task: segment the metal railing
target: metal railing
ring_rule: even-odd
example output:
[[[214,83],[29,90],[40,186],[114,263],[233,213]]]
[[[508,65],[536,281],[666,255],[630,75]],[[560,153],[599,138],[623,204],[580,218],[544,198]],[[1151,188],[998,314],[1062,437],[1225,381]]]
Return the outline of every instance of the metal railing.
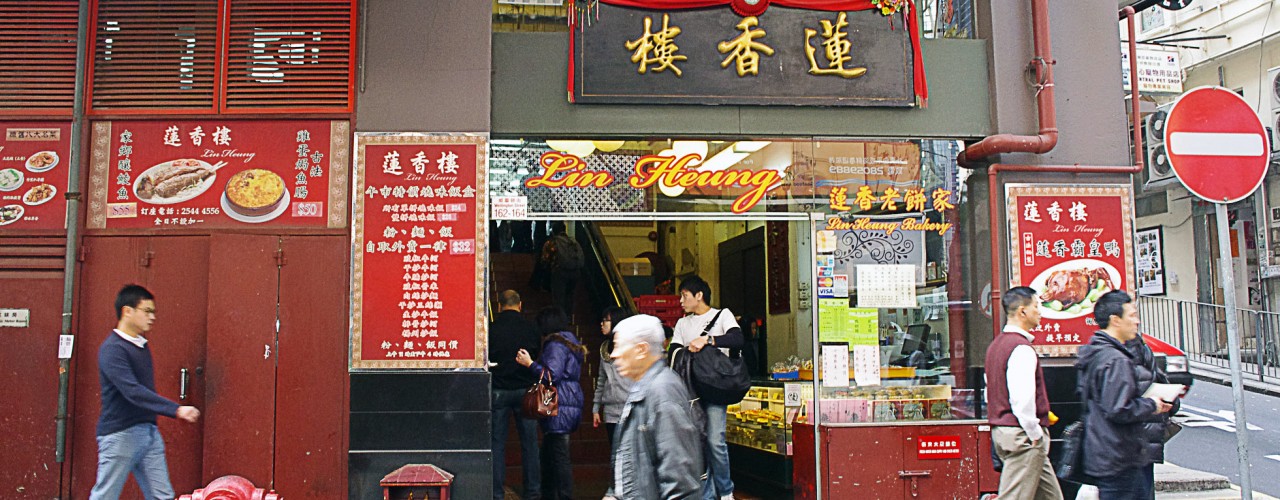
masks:
[[[1175,346],[1185,352],[1190,360],[1224,368],[1228,367],[1226,316],[1227,312],[1225,306],[1164,298],[1142,296],[1137,300],[1143,332]],[[1242,372],[1262,380],[1268,377],[1280,377],[1280,313],[1237,308],[1236,313],[1240,331]]]

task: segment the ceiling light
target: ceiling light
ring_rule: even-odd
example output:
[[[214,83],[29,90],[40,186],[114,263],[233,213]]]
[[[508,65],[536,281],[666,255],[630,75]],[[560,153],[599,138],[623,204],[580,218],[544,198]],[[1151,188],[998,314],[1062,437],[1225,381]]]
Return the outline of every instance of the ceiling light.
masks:
[[[594,152],[596,148],[592,141],[584,140],[547,140],[546,142],[549,147],[555,150],[570,154],[582,158],[587,156]]]

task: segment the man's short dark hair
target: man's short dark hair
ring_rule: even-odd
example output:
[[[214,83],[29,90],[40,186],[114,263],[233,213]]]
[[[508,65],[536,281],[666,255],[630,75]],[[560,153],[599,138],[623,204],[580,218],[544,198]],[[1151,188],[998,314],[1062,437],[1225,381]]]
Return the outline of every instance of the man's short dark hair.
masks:
[[[1094,306],[1094,314],[1096,323],[1100,329],[1106,329],[1109,325],[1111,316],[1124,316],[1124,305],[1133,301],[1129,294],[1121,290],[1115,290],[1102,295],[1097,301]]]
[[[550,306],[540,310],[536,317],[536,323],[539,330],[542,335],[546,335],[564,331],[571,331],[568,318],[565,312],[559,306]]]
[[[1010,289],[1004,293],[1003,304],[1003,308],[1006,315],[1006,320],[1010,317],[1021,307],[1033,305],[1036,299],[1036,293],[1034,289],[1024,286],[1018,286]]]
[[[703,293],[702,301],[708,305],[711,303],[711,291],[708,283],[697,275],[693,275],[684,279],[679,286],[678,290],[682,292],[687,291],[696,298],[698,293]]]
[[[518,292],[509,289],[504,291],[499,294],[499,305],[503,307],[514,307],[520,305],[522,301]]]
[[[135,284],[130,284],[123,287],[118,293],[114,304],[117,320],[122,319],[122,312],[124,307],[128,307],[137,308],[143,300],[154,300],[153,294],[143,287]]]

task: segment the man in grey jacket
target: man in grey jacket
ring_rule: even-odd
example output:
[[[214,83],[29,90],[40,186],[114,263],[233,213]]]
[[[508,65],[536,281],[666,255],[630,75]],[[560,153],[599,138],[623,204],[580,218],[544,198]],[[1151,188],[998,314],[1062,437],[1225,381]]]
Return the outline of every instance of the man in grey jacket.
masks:
[[[614,348],[611,355],[619,374],[634,381],[618,423],[616,439],[617,449],[614,459],[614,496],[621,500],[638,499],[674,499],[699,498],[702,493],[701,474],[704,470],[700,438],[689,408],[691,398],[680,378],[663,363],[663,345],[665,337],[660,320],[650,315],[638,315],[625,319],[614,326]]]

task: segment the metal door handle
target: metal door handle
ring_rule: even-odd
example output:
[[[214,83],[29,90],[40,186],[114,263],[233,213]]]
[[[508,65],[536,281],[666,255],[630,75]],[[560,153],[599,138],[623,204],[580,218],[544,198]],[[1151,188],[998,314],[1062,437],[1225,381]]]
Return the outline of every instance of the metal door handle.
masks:
[[[926,478],[931,476],[931,471],[925,471],[899,471],[899,475],[900,479],[905,479],[910,478],[911,482],[911,494],[912,498],[919,498],[919,485],[917,481],[918,478]]]
[[[180,394],[179,396],[180,400],[185,400],[187,396],[188,374],[189,372],[187,368],[182,368],[180,371]]]

